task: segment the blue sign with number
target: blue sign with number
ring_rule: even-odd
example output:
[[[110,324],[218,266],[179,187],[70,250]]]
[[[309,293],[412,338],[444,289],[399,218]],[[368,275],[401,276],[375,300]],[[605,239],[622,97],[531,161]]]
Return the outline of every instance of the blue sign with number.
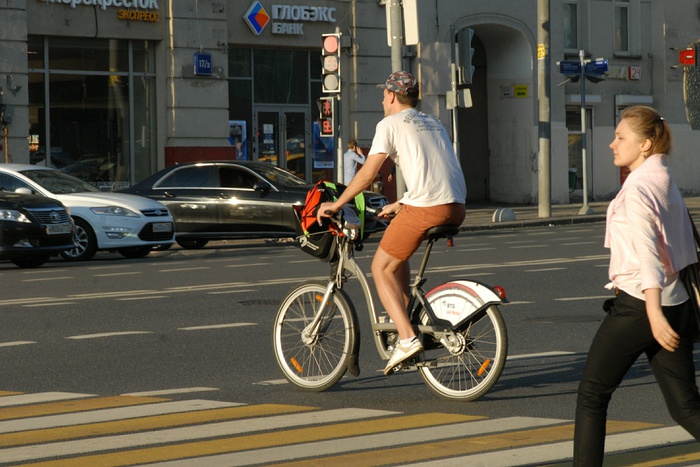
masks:
[[[194,74],[207,76],[212,75],[212,56],[210,53],[196,52],[194,55]]]

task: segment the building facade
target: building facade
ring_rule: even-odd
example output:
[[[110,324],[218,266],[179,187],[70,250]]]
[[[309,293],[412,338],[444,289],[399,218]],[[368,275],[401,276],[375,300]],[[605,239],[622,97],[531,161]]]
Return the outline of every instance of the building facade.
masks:
[[[376,88],[392,70],[391,36],[387,33],[387,0],[177,0],[6,0],[0,7],[0,118],[4,161],[51,164],[110,190],[127,186],[166,166],[187,161],[226,159],[262,160],[287,168],[310,181],[341,177],[344,142],[353,137],[364,148],[370,147],[376,123],[382,118],[381,91]],[[564,204],[581,198],[584,171],[589,199],[610,199],[618,190],[626,174],[613,166],[609,146],[621,111],[628,105],[651,104],[663,114],[675,134],[671,164],[679,185],[686,195],[700,193],[700,164],[694,150],[700,146],[700,88],[696,66],[679,65],[679,54],[700,41],[700,3],[642,0],[550,0],[549,44],[538,44],[539,1],[403,0],[407,43],[400,52],[402,67],[415,74],[421,85],[421,110],[437,115],[452,134],[462,162],[470,199],[515,203],[537,203],[540,178],[538,91],[540,62],[547,63],[545,78],[550,102],[551,202]],[[331,95],[323,92],[321,68],[321,35],[339,32],[341,92]],[[605,81],[571,82],[556,63],[582,60],[607,59]],[[472,107],[454,107],[453,83],[469,46],[474,73],[470,83],[454,85],[459,93],[469,88]],[[320,97],[334,97],[333,137],[322,137]],[[582,94],[585,102],[586,130],[582,131]],[[585,168],[581,151],[585,135]]]

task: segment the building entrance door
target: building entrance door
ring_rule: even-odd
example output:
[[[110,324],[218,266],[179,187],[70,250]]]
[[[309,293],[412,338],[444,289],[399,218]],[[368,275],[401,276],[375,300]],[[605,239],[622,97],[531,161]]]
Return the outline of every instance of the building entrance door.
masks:
[[[308,108],[291,106],[286,107],[274,106],[258,106],[254,113],[254,160],[267,162],[288,170],[301,178],[311,181],[311,121]]]

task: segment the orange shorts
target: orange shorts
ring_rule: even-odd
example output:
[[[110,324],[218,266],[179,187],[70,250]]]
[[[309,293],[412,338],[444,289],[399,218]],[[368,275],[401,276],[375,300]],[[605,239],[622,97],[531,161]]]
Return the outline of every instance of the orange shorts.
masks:
[[[441,225],[461,225],[466,216],[466,208],[464,204],[457,203],[426,207],[416,207],[404,204],[397,215],[392,219],[383,236],[379,245],[386,253],[395,258],[406,261],[415,253],[425,238],[425,234],[430,228]]]

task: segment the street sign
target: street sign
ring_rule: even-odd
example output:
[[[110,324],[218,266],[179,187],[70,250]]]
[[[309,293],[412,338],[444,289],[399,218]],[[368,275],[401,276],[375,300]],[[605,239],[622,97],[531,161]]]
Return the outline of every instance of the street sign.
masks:
[[[208,76],[212,75],[212,54],[200,52],[196,52],[194,55],[194,74]]]
[[[561,61],[558,62],[561,74],[568,75],[580,75],[581,71],[581,66],[579,61]]]
[[[588,74],[597,75],[601,75],[605,74],[608,70],[608,63],[606,59],[597,59],[585,64],[585,74],[590,75]]]

